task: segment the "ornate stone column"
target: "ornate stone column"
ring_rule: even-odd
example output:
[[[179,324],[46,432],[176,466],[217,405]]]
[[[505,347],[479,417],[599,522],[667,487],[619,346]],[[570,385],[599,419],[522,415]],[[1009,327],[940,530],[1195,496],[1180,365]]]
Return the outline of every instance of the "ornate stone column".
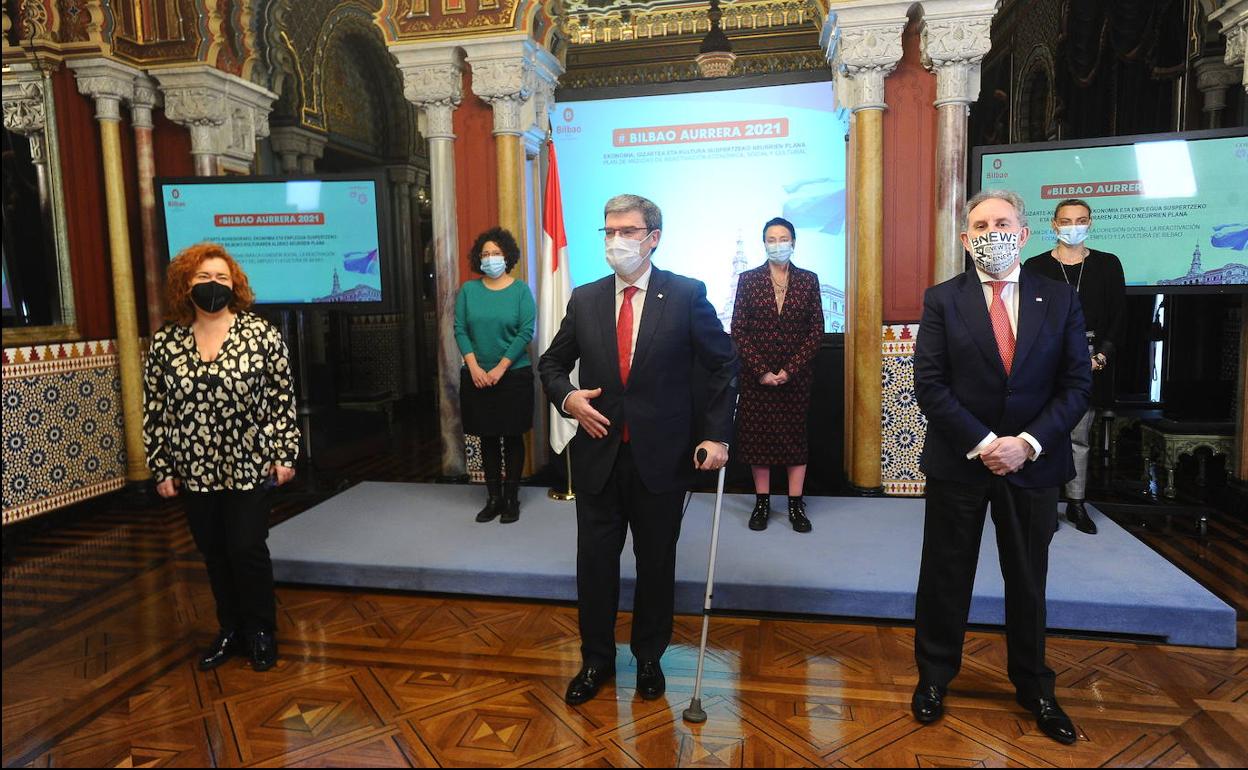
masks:
[[[1226,37],[1225,64],[1238,66],[1241,72],[1240,82],[1246,93],[1248,93],[1248,60],[1246,60],[1245,51],[1248,46],[1248,0],[1224,0],[1219,8],[1208,15],[1210,22],[1216,22]]]
[[[414,394],[417,389],[417,360],[419,348],[416,320],[417,305],[415,293],[416,255],[412,247],[411,190],[417,178],[416,169],[409,165],[388,167],[392,190],[391,197],[394,215],[393,229],[397,272],[399,307],[402,318],[400,328],[403,395]]]
[[[443,441],[442,470],[444,476],[460,477],[466,473],[464,437],[458,404],[458,382],[461,359],[453,332],[454,300],[460,284],[456,205],[453,112],[462,99],[462,66],[455,47],[408,44],[390,47],[390,52],[396,59],[404,79],[406,98],[418,107],[421,132],[428,139],[432,200],[432,223],[435,259],[438,325],[438,391],[440,424]]]
[[[902,33],[907,21],[908,2],[883,5],[836,7],[836,16],[830,17],[824,35],[835,78],[835,92],[838,103],[851,111],[850,149],[852,174],[849,183],[854,213],[848,264],[848,350],[852,359],[845,363],[850,372],[846,405],[846,423],[852,432],[847,465],[850,485],[866,493],[881,493],[881,414],[883,287],[883,141],[884,79],[902,58]]]
[[[980,88],[980,63],[991,47],[990,26],[999,0],[932,0],[924,4],[924,23],[921,43],[925,64],[936,74],[937,88],[936,207],[933,282],[940,283],[964,271],[964,258],[958,232],[961,209],[965,202],[967,158],[967,122],[970,105],[978,99]]]
[[[156,206],[154,186],[155,164],[154,159],[152,109],[160,104],[160,94],[155,82],[145,76],[139,76],[134,83],[134,92],[130,102],[132,126],[135,138],[137,175],[145,283],[145,292],[149,330],[155,331],[163,321],[163,280],[164,274],[156,230]]]
[[[1228,89],[1239,83],[1242,74],[1238,68],[1215,57],[1204,57],[1197,61],[1195,67],[1197,75],[1197,88],[1201,91],[1203,98],[1203,128],[1209,129],[1222,127],[1222,113],[1226,105],[1226,94]]]
[[[127,480],[132,483],[144,481],[152,476],[146,465],[142,434],[142,387],[138,330],[122,163],[120,133],[121,103],[134,98],[135,79],[141,72],[109,59],[93,58],[70,61],[69,65],[76,75],[79,92],[95,99],[96,115],[100,129],[111,266],[127,462]]]
[[[283,126],[272,128],[269,135],[270,144],[281,165],[281,173],[293,175],[314,173],[316,160],[322,158],[328,140],[325,135],[297,126]]]
[[[191,66],[167,67],[150,70],[149,74],[157,81],[164,96],[166,118],[190,128],[196,175],[218,175],[225,168],[246,174],[252,166],[256,150],[256,138],[269,136],[268,116],[277,95],[244,79],[203,64]]]

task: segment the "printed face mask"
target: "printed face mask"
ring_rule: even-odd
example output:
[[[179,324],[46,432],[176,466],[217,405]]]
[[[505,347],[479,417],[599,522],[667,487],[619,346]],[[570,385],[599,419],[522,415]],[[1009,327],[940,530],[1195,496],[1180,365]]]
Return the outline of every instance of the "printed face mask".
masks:
[[[506,266],[505,257],[499,256],[488,256],[481,259],[481,267],[484,274],[491,278],[499,278],[506,270]]]
[[[632,275],[639,269],[644,259],[640,252],[642,242],[649,237],[649,232],[644,239],[638,240],[627,239],[618,234],[606,243],[605,252],[606,261],[615,273],[621,277]]]
[[[1069,245],[1078,245],[1084,242],[1089,234],[1090,225],[1069,225],[1058,227],[1058,239],[1063,242]]]
[[[772,263],[783,264],[790,260],[794,250],[794,246],[792,242],[777,242],[779,243],[766,244],[765,246],[768,258]]]
[[[976,265],[989,274],[998,275],[1011,265],[1018,257],[1020,250],[1020,232],[994,231],[971,238],[971,252]]]
[[[228,306],[235,296],[230,287],[215,281],[208,281],[193,286],[191,290],[191,298],[195,305],[207,313],[216,313]]]

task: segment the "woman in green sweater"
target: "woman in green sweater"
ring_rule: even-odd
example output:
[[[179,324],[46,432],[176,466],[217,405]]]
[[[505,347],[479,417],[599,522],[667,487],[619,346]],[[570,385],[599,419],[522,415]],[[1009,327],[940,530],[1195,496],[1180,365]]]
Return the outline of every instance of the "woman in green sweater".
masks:
[[[476,515],[477,522],[487,522],[499,516],[502,523],[511,523],[519,518],[518,486],[524,463],[523,434],[532,429],[534,384],[528,346],[534,334],[536,306],[528,285],[508,275],[520,257],[520,250],[512,234],[497,226],[478,235],[469,255],[470,264],[483,278],[466,282],[459,291],[455,307],[455,336],[464,361],[459,388],[464,432],[479,436],[488,497],[485,507]]]

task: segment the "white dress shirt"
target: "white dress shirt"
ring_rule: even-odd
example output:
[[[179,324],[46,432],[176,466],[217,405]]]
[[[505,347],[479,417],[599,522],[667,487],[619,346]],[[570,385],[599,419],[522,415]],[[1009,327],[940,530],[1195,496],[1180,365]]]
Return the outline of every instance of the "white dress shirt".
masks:
[[[999,280],[1007,282],[1001,293],[1001,299],[1006,308],[1012,332],[1017,340],[1018,331],[1019,279],[1021,272],[1021,264],[1016,264],[1013,270],[1001,278],[996,278],[976,266],[975,268],[984,293],[986,305],[990,313],[994,294],[991,282]],[[999,437],[992,431],[973,449],[967,453],[967,459],[975,459],[990,444]],[[1029,459],[1034,460],[1042,454],[1042,448],[1038,441],[1026,431],[1018,435],[1030,445],[1032,451]]]

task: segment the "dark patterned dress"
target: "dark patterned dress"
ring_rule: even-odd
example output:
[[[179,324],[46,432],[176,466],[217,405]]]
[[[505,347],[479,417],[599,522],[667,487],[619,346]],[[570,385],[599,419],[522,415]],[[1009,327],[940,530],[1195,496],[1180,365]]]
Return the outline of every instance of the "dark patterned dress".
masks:
[[[807,421],[813,378],[812,362],[822,340],[824,324],[819,283],[816,273],[790,265],[788,287],[782,311],[778,313],[768,263],[740,274],[734,307],[731,332],[742,362],[740,395],[736,436],[732,449],[738,460],[751,465],[801,465],[806,463],[808,454]],[[764,386],[758,380],[767,372],[777,373],[782,369],[790,375],[789,382],[779,386]]]

